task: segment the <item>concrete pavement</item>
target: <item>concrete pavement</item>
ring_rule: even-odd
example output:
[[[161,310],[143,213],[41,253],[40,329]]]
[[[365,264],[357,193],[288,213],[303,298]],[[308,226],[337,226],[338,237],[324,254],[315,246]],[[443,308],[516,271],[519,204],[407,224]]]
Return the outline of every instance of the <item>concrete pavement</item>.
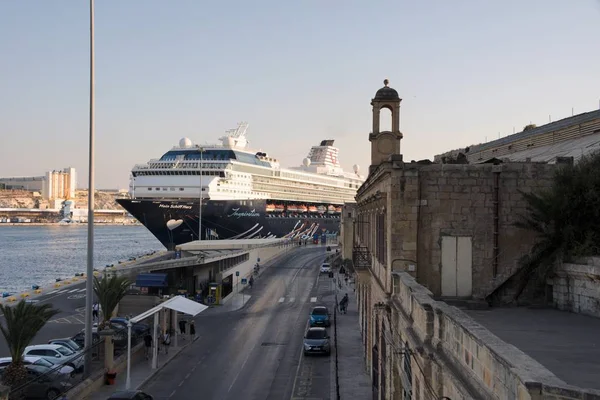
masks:
[[[350,279],[347,284],[342,277],[341,282],[341,287],[338,291],[338,302],[347,292],[349,300],[346,314],[337,313],[337,340],[338,362],[338,380],[339,384],[340,400],[363,399],[370,399],[372,396],[370,377],[367,373],[364,355],[364,347],[360,330],[358,308],[356,296],[354,289],[354,284]]]
[[[333,384],[330,357],[317,357],[303,358],[302,341],[307,325],[310,308],[322,302],[328,291],[330,296],[333,291],[329,284],[322,286],[319,275],[319,267],[326,255],[325,247],[299,247],[279,259],[275,266],[269,267],[247,292],[251,296],[245,307],[235,312],[204,312],[196,318],[197,341],[180,354],[175,361],[169,364],[154,376],[142,389],[158,400],[163,399],[290,399],[294,393],[296,399],[330,399]]]
[[[600,361],[600,345],[599,341],[600,319],[579,314],[547,308],[510,307],[512,308],[493,308],[485,310],[462,310],[467,314],[504,341],[513,345],[540,363],[562,380],[571,385],[595,389],[600,389]]]

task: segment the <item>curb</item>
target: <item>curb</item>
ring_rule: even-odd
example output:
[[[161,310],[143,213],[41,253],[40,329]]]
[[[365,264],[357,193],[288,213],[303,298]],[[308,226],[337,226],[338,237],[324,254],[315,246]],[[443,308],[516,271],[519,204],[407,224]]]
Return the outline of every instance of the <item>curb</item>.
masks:
[[[158,368],[157,368],[150,373],[150,375],[145,378],[140,384],[136,386],[135,390],[139,390],[159,372],[178,356],[182,351],[194,343],[200,337],[196,336],[195,337],[192,342],[187,343],[187,344],[179,349],[174,355]]]

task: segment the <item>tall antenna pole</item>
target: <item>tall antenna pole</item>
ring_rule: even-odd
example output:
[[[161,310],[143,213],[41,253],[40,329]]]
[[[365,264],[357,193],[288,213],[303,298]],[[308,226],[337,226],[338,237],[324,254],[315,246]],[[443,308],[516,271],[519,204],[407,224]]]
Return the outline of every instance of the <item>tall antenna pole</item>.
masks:
[[[204,148],[200,147],[200,161],[199,165],[200,175],[200,185],[199,206],[199,216],[198,214],[199,222],[199,229],[198,240],[202,240],[201,236],[202,228],[202,207],[203,201],[202,197],[203,193],[202,175],[203,173],[203,154]]]
[[[85,355],[84,368],[84,375],[89,376],[91,370],[92,356],[92,317],[93,295],[93,280],[94,276],[93,272],[94,248],[94,203],[95,199],[94,166],[95,115],[95,76],[94,43],[94,0],[90,0],[90,87],[89,110],[89,161],[88,208],[87,257],[86,297],[85,320],[85,327],[84,346],[87,351]]]

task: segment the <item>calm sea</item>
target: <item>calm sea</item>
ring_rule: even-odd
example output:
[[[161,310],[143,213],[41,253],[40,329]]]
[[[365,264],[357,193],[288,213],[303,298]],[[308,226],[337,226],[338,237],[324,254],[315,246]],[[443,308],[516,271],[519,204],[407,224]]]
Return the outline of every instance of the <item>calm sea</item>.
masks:
[[[55,282],[56,278],[66,278],[86,270],[87,250],[87,225],[71,225],[57,226],[0,226],[0,292],[11,292],[30,289],[33,284],[42,286]],[[146,254],[154,250],[164,250],[162,244],[142,226],[95,226],[94,265],[100,269],[109,264]]]

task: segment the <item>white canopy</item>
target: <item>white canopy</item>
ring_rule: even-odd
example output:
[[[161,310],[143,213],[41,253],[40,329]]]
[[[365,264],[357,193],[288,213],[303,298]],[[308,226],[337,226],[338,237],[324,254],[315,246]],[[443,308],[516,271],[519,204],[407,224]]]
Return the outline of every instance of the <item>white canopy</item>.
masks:
[[[165,308],[177,311],[191,316],[195,316],[209,307],[205,305],[181,296],[176,296],[168,300],[149,310],[130,319],[131,323],[135,323],[145,319],[157,312]]]
[[[168,308],[191,316],[195,316],[209,307],[196,301],[192,301],[184,297],[180,296],[176,296],[162,304],[164,308]]]

